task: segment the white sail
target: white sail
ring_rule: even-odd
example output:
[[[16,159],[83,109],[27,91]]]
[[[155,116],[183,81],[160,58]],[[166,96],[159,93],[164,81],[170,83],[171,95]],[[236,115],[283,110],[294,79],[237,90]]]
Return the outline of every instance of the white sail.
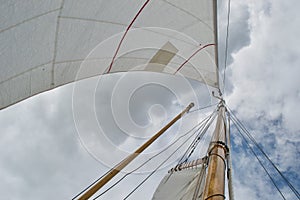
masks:
[[[204,185],[204,180],[206,179],[201,176],[202,165],[199,165],[201,166],[183,169],[179,171],[170,171],[162,180],[155,192],[153,196],[153,200],[189,200],[194,199],[196,200],[201,199]]]
[[[30,0],[26,1],[14,0],[2,2],[0,6],[1,19],[0,32],[0,109],[4,108],[17,102],[42,92],[76,80],[106,73],[135,70],[141,70],[183,75],[206,83],[211,86],[218,88],[216,41],[215,1],[209,0],[159,0],[153,1],[109,0],[80,0],[76,1],[70,0],[50,0],[38,1]],[[191,57],[196,51],[200,52]],[[146,27],[159,27],[157,28],[144,28]]]

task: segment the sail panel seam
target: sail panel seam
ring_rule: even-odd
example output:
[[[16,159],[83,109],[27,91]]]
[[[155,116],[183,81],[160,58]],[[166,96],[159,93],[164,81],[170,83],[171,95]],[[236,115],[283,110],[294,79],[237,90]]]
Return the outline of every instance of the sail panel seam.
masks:
[[[55,8],[57,9],[50,10],[46,12],[40,14],[24,20],[20,22],[13,25],[7,27],[1,30],[0,29],[0,34],[6,31],[16,27],[30,21],[35,19],[46,15],[60,10],[60,8]]]
[[[61,19],[79,20],[84,21],[96,22],[101,23],[113,24],[114,25],[126,26],[127,25],[122,23],[111,21],[102,20],[87,18],[76,17],[70,16],[60,16]],[[133,26],[135,28],[139,28],[134,26]]]
[[[160,0],[172,6],[185,13],[198,20],[202,23],[206,25],[210,30],[212,30],[212,26],[211,28],[208,24],[198,17],[190,12],[177,6],[166,0]]]
[[[31,71],[33,71],[33,70],[38,68],[52,63],[52,61],[48,61],[48,62],[37,65],[27,70],[22,72],[22,73],[12,76],[11,77],[0,82],[0,85],[8,81],[10,81]]]
[[[54,88],[54,78],[55,80],[54,76],[55,76],[54,70],[55,64],[57,53],[58,38],[59,32],[60,19],[60,15],[61,15],[64,4],[64,2],[66,1],[62,0],[61,3],[59,11],[57,18],[56,25],[54,40],[54,47],[53,54],[51,74],[51,87]]]

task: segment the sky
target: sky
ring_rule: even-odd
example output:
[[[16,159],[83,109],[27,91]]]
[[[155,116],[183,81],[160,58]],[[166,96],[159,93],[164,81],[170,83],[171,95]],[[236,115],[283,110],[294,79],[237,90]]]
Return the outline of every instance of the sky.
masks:
[[[115,74],[97,79],[86,80],[76,84],[71,84],[37,95],[0,111],[0,154],[1,198],[6,200],[25,199],[70,199],[85,187],[107,171],[110,167],[134,149],[180,111],[191,101],[196,101],[196,107],[206,106],[216,101],[211,96],[208,88],[194,81],[187,81],[175,77],[166,79],[166,75],[135,73],[131,74]],[[244,123],[271,159],[298,190],[300,190],[300,163],[299,159],[300,129],[298,122],[300,111],[297,106],[300,99],[299,79],[300,67],[298,39],[300,19],[298,12],[300,2],[296,0],[288,1],[273,0],[265,1],[243,1],[231,0],[231,9],[228,54],[224,98],[229,106]],[[232,133],[233,157],[235,195],[236,199],[282,199],[266,175],[233,127]],[[200,120],[209,113],[209,109],[201,114],[197,112],[188,115],[157,142],[145,153],[145,157],[137,159],[127,170],[132,169],[140,162],[154,154],[183,132],[192,126],[191,120]],[[153,166],[162,158],[158,159],[124,181],[111,191],[104,195],[102,199],[122,199],[140,181],[149,174]],[[131,199],[150,199],[165,172],[174,164],[180,153],[168,162],[133,195]],[[222,70],[224,67],[224,54],[227,4],[223,0],[219,5],[219,61]],[[290,199],[296,199],[286,187],[282,192]],[[96,84],[96,88],[88,87]],[[278,179],[278,184],[283,180]]]

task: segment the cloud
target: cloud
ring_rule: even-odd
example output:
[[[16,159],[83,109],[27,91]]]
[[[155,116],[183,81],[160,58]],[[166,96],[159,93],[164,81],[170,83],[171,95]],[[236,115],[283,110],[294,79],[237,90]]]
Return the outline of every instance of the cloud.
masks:
[[[233,54],[234,62],[229,66],[232,72],[230,79],[234,86],[234,90],[228,98],[228,102],[232,103],[235,108],[243,106],[243,117],[257,117],[257,115],[264,115],[267,119],[272,120],[279,118],[281,114],[286,127],[291,131],[299,131],[300,129],[295,124],[296,116],[300,116],[299,111],[293,108],[299,100],[299,89],[300,79],[296,78],[300,70],[299,68],[300,60],[294,56],[299,54],[300,48],[293,44],[297,39],[300,28],[296,29],[294,23],[290,23],[288,19],[294,19],[296,15],[293,4],[289,4],[279,1],[272,1],[270,9],[266,14],[265,6],[256,3],[251,5],[252,14],[249,20],[251,28],[251,43],[243,48],[239,51]],[[288,14],[283,8],[288,6]]]
[[[293,184],[298,184],[293,177],[299,177],[299,162],[296,160],[299,155],[299,148],[297,147],[300,143],[299,133],[300,129],[297,122],[300,117],[299,109],[297,109],[296,102],[300,102],[299,93],[300,80],[298,76],[300,72],[300,59],[295,55],[299,55],[300,47],[295,43],[298,39],[300,32],[300,28],[294,24],[299,24],[298,12],[296,8],[300,5],[298,1],[289,2],[281,1],[266,1],[260,2],[246,1],[239,4],[245,4],[248,8],[249,14],[248,24],[250,32],[250,42],[237,51],[231,50],[233,61],[228,67],[230,72],[227,74],[229,83],[232,87],[227,94],[227,101],[231,108],[235,110],[238,116],[245,124],[273,161],[285,174],[289,178]],[[243,9],[245,5],[240,5]],[[262,177],[267,176],[262,173]]]
[[[90,177],[86,170],[92,170],[97,171],[95,167],[95,162],[82,148],[75,134],[74,124],[72,120],[70,99],[71,100],[70,90],[62,89],[57,90],[34,97],[29,101],[25,101],[8,109],[1,111],[1,126],[0,130],[2,134],[0,144],[1,148],[0,159],[2,160],[1,165],[1,177],[4,179],[1,181],[2,195],[2,199],[56,199],[58,193],[61,199],[69,199],[73,194],[73,188],[81,189],[82,185],[72,181],[72,180],[83,176]],[[92,165],[83,165],[79,162],[86,162]]]

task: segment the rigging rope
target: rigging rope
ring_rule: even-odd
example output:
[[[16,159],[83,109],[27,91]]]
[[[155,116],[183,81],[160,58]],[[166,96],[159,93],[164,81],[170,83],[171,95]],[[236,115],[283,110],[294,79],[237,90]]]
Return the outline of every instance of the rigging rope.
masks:
[[[124,200],[128,198],[130,196],[142,185],[157,171],[160,167],[164,164],[179,150],[193,135],[192,135],[188,138],[178,147],[162,162],[153,170],[155,171],[153,171],[141,182],[124,198]],[[196,132],[197,131],[193,132],[196,133]],[[212,115],[214,112],[211,114]],[[202,121],[203,122],[205,119]]]
[[[231,0],[228,0],[228,5],[227,20],[226,34],[225,49],[225,57],[224,66],[223,81],[223,95],[225,91],[225,76],[227,65],[228,49],[229,32],[230,17],[230,13],[231,9],[230,11]]]
[[[189,158],[187,157],[184,162],[184,159],[187,155],[188,153],[191,149],[193,145],[197,139],[203,131],[204,127],[206,127],[208,122],[211,121],[209,124],[209,125],[211,124],[213,120],[211,120],[213,115],[214,117],[212,118],[215,118],[216,114],[216,110],[214,110],[211,115],[210,115],[202,121],[206,120],[205,121],[203,125],[201,126],[203,127],[198,127],[200,128],[196,131],[199,131],[199,133],[195,138],[193,141],[186,150],[182,157],[181,158],[178,162],[178,165],[182,163],[187,162],[185,161]],[[201,128],[201,130],[199,129]]]
[[[210,126],[214,120],[216,116],[216,114],[215,114],[209,118],[207,122],[209,122],[208,124],[206,123],[200,131],[198,135],[196,137],[193,142],[190,146],[191,148],[190,152],[186,158],[184,162],[187,162],[190,157],[193,153],[199,143]]]
[[[232,118],[232,121],[233,123],[237,129],[239,134],[240,134],[247,145],[248,149],[249,148],[256,158],[261,166],[264,170],[268,176],[275,187],[282,197],[282,198],[286,200],[286,199],[280,190],[274,179],[272,177],[266,168],[258,157],[258,156],[255,152],[251,146],[248,141],[243,134],[242,134],[240,125],[236,122],[234,118]]]
[[[164,149],[153,156],[149,158],[149,159],[133,170],[127,173],[121,178],[116,182],[104,191],[93,199],[94,200],[98,199],[100,197],[110,190],[118,184],[125,178],[129,175],[136,171],[145,165],[149,162],[154,158],[156,157],[168,149],[184,137],[188,135],[190,133],[195,129],[197,128],[198,129],[194,131],[192,135],[185,140],[183,144],[185,144],[203,125],[201,124],[210,116],[208,116],[188,131],[178,138],[165,148]],[[196,127],[200,126],[199,127],[199,128]]]
[[[259,150],[265,157],[270,163],[282,178],[287,184],[289,187],[298,198],[299,199],[300,199],[300,195],[299,193],[290,182],[277,167],[271,160],[269,157],[263,150],[259,145],[255,139],[246,128],[242,123],[235,115],[230,108],[226,105],[227,108],[230,112],[233,117],[238,123],[242,129],[246,134],[251,141],[256,145]]]
[[[230,122],[231,116],[230,118],[230,114],[227,110],[226,112],[228,116],[227,119],[227,129],[226,134],[228,150],[226,158],[227,162],[227,170],[228,188],[229,198],[230,200],[234,200],[233,180],[232,175],[232,168],[231,151],[231,146],[230,139],[231,135]]]
[[[212,104],[207,106],[198,108],[191,111],[188,112],[191,113],[205,109],[219,104],[220,103],[215,103],[217,104]]]
[[[193,141],[186,150],[182,157],[181,158],[178,162],[176,166],[179,166],[184,163],[187,163],[188,159],[194,151],[195,150],[191,148],[196,148],[196,146],[194,145],[199,139],[199,143],[203,137],[207,130],[210,126],[214,120],[216,116],[216,110],[217,112],[216,108],[209,116],[202,121],[206,120],[204,124],[203,123],[201,127],[195,132],[199,131],[199,132]],[[169,178],[168,176],[167,180],[171,177],[172,173],[170,173]],[[190,152],[190,154],[186,157],[189,151]],[[206,155],[208,153],[207,151]],[[187,158],[185,159],[184,159],[185,157]],[[208,126],[207,124],[208,122]]]
[[[72,198],[72,200],[74,200],[86,191],[96,183],[110,172],[110,170],[108,171],[97,179],[92,183],[82,190],[82,191]],[[119,162],[118,164],[120,164]]]

